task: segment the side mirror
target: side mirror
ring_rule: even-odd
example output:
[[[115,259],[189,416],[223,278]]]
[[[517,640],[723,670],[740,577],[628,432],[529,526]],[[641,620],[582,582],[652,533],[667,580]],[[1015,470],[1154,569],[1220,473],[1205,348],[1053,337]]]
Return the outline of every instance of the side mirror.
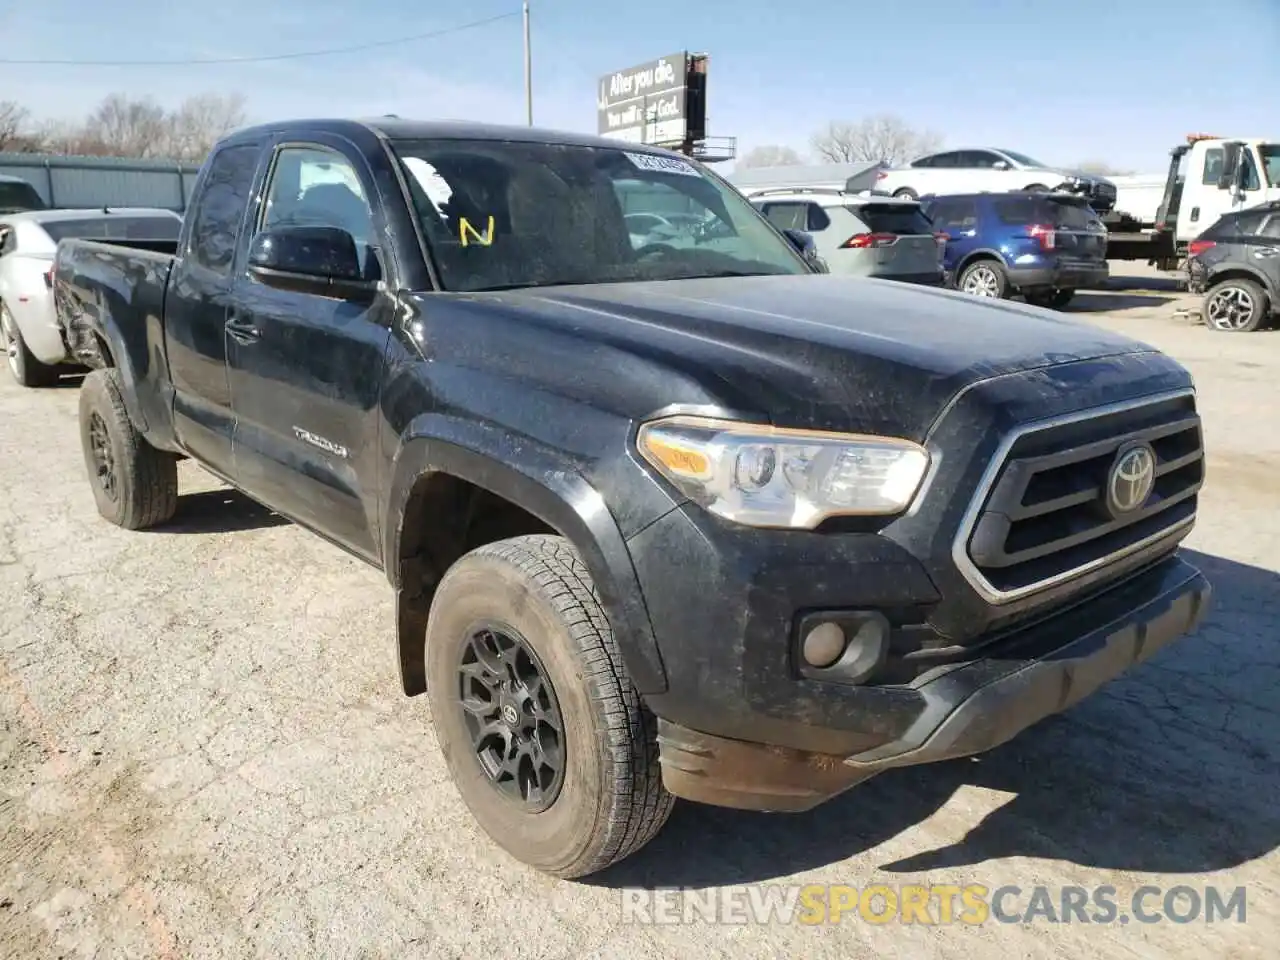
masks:
[[[1224,147],[1223,164],[1216,187],[1221,190],[1227,190],[1233,187],[1241,166],[1241,158],[1242,144],[1236,143],[1226,143]]]
[[[998,160],[992,165],[993,169],[1002,171],[1011,169],[1010,164],[1006,161],[1002,160]]]
[[[365,299],[377,289],[376,281],[366,280],[353,236],[346,230],[330,226],[290,225],[265,229],[253,237],[248,254],[248,273],[267,286],[341,299]]]

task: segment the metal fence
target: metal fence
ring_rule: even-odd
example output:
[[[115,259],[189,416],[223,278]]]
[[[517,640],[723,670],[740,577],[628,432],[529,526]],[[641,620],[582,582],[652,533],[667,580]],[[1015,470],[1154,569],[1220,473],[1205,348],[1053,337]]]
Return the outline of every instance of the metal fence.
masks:
[[[0,153],[0,174],[21,178],[30,183],[51,208],[87,208],[137,206],[166,208],[180,213],[184,211],[200,165],[174,161],[100,157],[74,157],[46,154]]]

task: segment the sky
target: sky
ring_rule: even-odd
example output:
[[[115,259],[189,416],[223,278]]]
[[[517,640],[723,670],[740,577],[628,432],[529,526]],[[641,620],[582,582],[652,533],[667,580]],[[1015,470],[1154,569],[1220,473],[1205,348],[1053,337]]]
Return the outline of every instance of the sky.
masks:
[[[915,128],[935,131],[949,146],[986,145],[1015,149],[1051,163],[1098,161],[1142,173],[1164,173],[1169,150],[1191,132],[1279,138],[1280,0],[909,0],[901,2],[667,0],[614,4],[577,0],[531,0],[534,122],[541,126],[595,133],[597,81],[611,72],[684,50],[709,54],[709,135],[737,138],[739,155],[758,145],[782,144],[807,154],[812,134],[828,123],[894,113]],[[254,122],[295,116],[378,115],[522,123],[526,120],[520,0],[473,0],[458,6],[412,0],[220,0],[216,3],[167,3],[156,0],[42,0],[2,6],[0,59],[77,61],[184,60],[273,56],[390,40],[507,14],[508,18],[451,34],[357,52],[262,62],[149,66],[0,64],[0,99],[18,100],[40,119],[80,119],[109,92],[122,92],[175,107],[187,94],[241,92]]]

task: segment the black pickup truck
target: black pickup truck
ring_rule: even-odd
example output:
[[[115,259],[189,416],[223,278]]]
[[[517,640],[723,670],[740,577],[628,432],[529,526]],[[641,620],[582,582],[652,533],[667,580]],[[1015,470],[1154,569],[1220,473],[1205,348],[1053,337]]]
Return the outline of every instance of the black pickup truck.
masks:
[[[79,397],[82,447],[99,513],[129,530],[165,524],[178,510],[177,460],[185,458],[384,572],[395,591],[397,659],[404,693],[425,694],[457,789],[486,832],[517,858],[562,878],[593,873],[643,847],[666,822],[674,798],[767,811],[805,811],[885,769],[982,753],[1066,707],[1198,624],[1211,587],[1176,551],[1195,519],[1204,461],[1193,382],[1185,368],[1150,347],[1038,309],[906,285],[823,274],[803,235],[779,233],[724,181],[700,164],[658,149],[532,129],[385,119],[290,122],[244,129],[220,143],[202,169],[173,255],[104,242],[62,241],[54,264],[56,308],[78,357],[92,368]],[[657,239],[633,233],[639,212],[674,224]]]

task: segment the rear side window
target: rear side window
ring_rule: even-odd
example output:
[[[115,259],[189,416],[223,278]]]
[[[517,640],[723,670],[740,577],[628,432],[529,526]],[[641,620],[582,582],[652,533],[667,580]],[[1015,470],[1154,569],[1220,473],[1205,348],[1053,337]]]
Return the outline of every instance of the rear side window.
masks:
[[[1266,215],[1263,211],[1252,213],[1228,214],[1221,217],[1199,235],[1201,239],[1229,242],[1253,236],[1258,234]]]
[[[808,204],[802,203],[770,203],[764,205],[763,213],[772,225],[781,230],[785,229],[806,230],[808,221]]]
[[[910,235],[931,234],[934,229],[933,224],[916,204],[868,204],[860,207],[851,207],[847,209],[866,223],[872,232],[900,235]]]
[[[34,187],[25,181],[19,182],[0,182],[0,213],[12,213],[45,209],[46,205]]]
[[[261,151],[257,143],[226,147],[213,158],[201,193],[193,202],[194,218],[191,236],[190,254],[194,262],[205,268],[224,275],[229,273]]]
[[[1017,198],[1015,199],[1002,199],[994,201],[994,208],[997,216],[1002,223],[1012,225],[1027,225],[1039,222],[1044,222],[1048,219],[1039,202],[1029,198]]]
[[[177,218],[138,216],[113,216],[88,219],[64,220],[43,223],[42,227],[54,242],[70,238],[97,239],[150,240],[177,241],[181,221]]]
[[[964,199],[946,199],[936,201],[928,207],[927,214],[931,220],[934,229],[949,230],[968,230],[976,227],[978,219],[978,209],[975,201]]]
[[[1047,210],[1052,216],[1051,222],[1058,226],[1068,229],[1081,230],[1089,228],[1097,218],[1086,201],[1061,201],[1049,200],[1047,204]]]

